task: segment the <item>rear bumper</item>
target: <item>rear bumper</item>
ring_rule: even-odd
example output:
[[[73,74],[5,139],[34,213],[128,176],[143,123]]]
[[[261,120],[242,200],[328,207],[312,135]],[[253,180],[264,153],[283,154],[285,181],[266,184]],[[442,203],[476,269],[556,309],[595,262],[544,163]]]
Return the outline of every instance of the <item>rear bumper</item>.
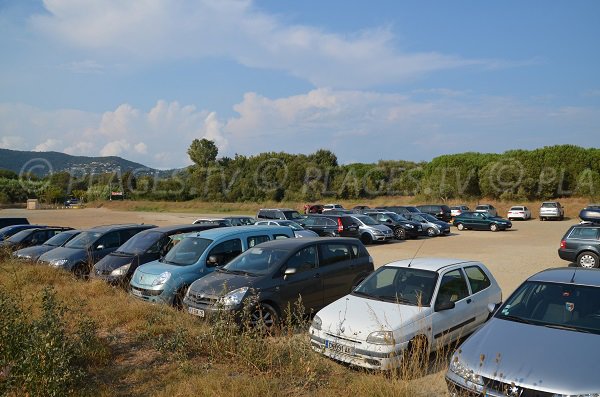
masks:
[[[568,250],[558,249],[558,254],[561,259],[564,260],[571,262],[575,262],[577,256],[575,251]]]

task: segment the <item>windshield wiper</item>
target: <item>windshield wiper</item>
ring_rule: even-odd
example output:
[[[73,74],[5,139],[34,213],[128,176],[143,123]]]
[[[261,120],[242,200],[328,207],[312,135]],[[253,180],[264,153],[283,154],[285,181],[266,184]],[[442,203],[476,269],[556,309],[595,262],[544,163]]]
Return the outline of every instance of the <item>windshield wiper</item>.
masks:
[[[567,325],[553,324],[544,324],[543,326],[550,328],[554,328],[557,329],[574,331],[578,332],[589,333],[594,333],[589,330],[585,329],[583,329]]]
[[[528,324],[531,324],[538,325],[538,324],[527,319],[512,315],[502,315],[504,316],[500,317],[499,318],[517,322]]]
[[[391,302],[396,303],[413,303],[409,300],[398,296],[388,296],[380,295],[382,296],[377,296],[377,298]]]
[[[228,273],[239,275],[242,275],[255,276],[255,275],[249,272],[241,270],[236,270],[221,268],[221,270],[225,271]]]

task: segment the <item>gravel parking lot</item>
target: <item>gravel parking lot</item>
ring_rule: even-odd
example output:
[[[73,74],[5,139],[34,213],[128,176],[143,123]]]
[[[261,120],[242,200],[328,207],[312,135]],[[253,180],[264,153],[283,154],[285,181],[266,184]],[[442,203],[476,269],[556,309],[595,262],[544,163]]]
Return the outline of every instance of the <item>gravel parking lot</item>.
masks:
[[[541,222],[537,219],[526,221],[513,221],[513,229],[504,232],[474,231],[458,231],[453,226],[451,236],[411,240],[373,245],[368,247],[377,267],[395,260],[419,256],[449,257],[482,261],[491,269],[502,289],[505,298],[526,278],[536,272],[551,267],[561,267],[569,265],[558,258],[557,251],[561,238],[569,226],[579,221],[575,219]],[[103,208],[88,208],[84,209],[38,210],[33,211],[10,209],[0,211],[0,216],[25,216],[32,223],[67,226],[78,228],[86,228],[99,225],[122,223],[148,223],[160,226],[176,224],[189,223],[201,216],[207,216],[211,214],[115,211]]]

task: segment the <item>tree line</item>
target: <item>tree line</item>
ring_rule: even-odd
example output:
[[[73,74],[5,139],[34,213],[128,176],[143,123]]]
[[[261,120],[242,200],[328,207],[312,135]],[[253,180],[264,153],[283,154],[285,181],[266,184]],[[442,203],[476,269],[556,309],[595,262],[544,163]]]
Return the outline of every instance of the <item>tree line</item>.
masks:
[[[89,200],[108,199],[111,192],[120,191],[129,199],[180,201],[195,199],[206,201],[241,202],[247,201],[258,202],[267,200],[312,202],[328,199],[345,199],[372,198],[382,196],[416,196],[429,200],[477,199],[482,197],[504,200],[530,200],[577,196],[593,199],[600,197],[600,149],[565,145],[550,146],[532,150],[511,150],[500,154],[471,152],[438,156],[427,163],[398,160],[381,160],[375,163],[340,164],[333,151],[322,149],[308,155],[270,152],[249,156],[219,157],[215,142],[205,139],[197,139],[192,142],[187,153],[194,164],[167,177],[156,175],[138,174],[134,171],[93,174],[72,175],[67,172],[57,172],[42,178],[31,175],[18,175],[12,171],[0,170],[0,203],[22,202],[29,198],[38,198],[47,203],[58,203],[70,196]]]

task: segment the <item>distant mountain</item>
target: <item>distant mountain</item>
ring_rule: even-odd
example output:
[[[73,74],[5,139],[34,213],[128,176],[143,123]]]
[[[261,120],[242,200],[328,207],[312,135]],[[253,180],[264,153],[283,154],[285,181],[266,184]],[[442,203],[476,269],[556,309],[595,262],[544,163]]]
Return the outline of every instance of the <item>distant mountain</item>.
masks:
[[[44,176],[51,172],[68,171],[75,174],[102,173],[118,171],[122,173],[129,171],[136,171],[136,175],[160,173],[169,174],[173,171],[159,171],[150,167],[115,156],[99,157],[75,156],[53,151],[48,152],[18,151],[0,148],[0,169],[6,169],[11,170],[17,173],[24,172],[30,172],[38,176]]]

